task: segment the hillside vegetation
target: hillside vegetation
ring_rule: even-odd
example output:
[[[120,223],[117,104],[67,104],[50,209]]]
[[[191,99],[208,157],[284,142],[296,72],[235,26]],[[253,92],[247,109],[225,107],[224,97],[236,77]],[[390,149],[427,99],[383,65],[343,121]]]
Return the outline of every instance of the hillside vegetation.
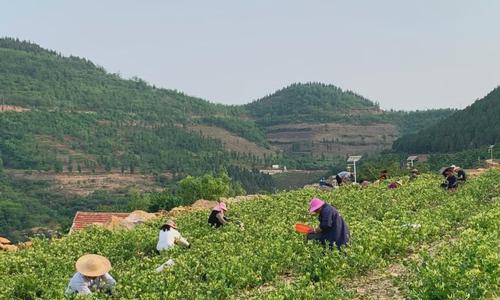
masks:
[[[453,113],[452,109],[440,109],[408,112],[402,111],[384,111],[380,109],[378,103],[373,102],[358,94],[332,85],[312,82],[303,84],[299,83],[290,85],[272,94],[250,103],[244,106],[257,123],[265,127],[281,124],[298,123],[328,123],[335,122],[346,124],[366,125],[380,123],[396,125],[401,135],[412,133],[424,128]]]
[[[228,106],[216,104],[175,91],[156,87],[138,78],[128,80],[107,72],[87,59],[71,56],[67,57],[32,43],[9,38],[0,38],[0,170],[6,168],[5,177],[0,174],[0,215],[6,216],[0,223],[0,234],[19,239],[22,235],[19,230],[40,226],[60,226],[64,229],[76,209],[97,210],[126,210],[130,199],[137,190],[126,181],[116,185],[110,184],[105,188],[92,177],[97,174],[111,174],[116,178],[139,175],[148,176],[153,182],[137,189],[142,192],[164,188],[174,190],[178,181],[189,175],[198,176],[227,172],[236,185],[241,185],[247,193],[270,192],[275,188],[271,178],[258,172],[259,167],[274,164],[285,165],[290,169],[330,169],[333,163],[348,153],[363,152],[377,152],[391,147],[391,142],[401,134],[418,130],[449,114],[450,110],[415,112],[381,112],[374,103],[361,96],[334,86],[317,83],[294,84],[251,104],[242,106]],[[36,177],[61,176],[71,177],[77,188],[67,189],[56,181],[38,181]],[[303,140],[283,139],[277,131],[283,130],[282,134],[295,135],[300,122],[311,133]],[[23,211],[30,207],[36,207],[29,221],[19,221],[26,217]],[[349,134],[341,133],[344,123],[351,127]],[[10,178],[11,170],[15,170],[18,178]],[[85,195],[80,192],[79,186],[85,186]],[[273,128],[274,123],[286,128]]]
[[[414,134],[403,136],[394,142],[393,149],[399,151],[417,153],[428,153],[439,152],[443,153],[452,152],[456,152],[464,150],[476,149],[482,146],[494,144],[500,142],[500,87],[497,87],[486,96],[464,109],[453,114],[431,126]]]
[[[79,256],[86,253],[97,253],[109,257],[113,265],[111,273],[118,281],[114,298],[123,299],[277,299],[316,299],[350,298],[358,295],[349,284],[360,276],[376,270],[381,270],[394,263],[422,254],[429,263],[415,269],[409,267],[405,273],[411,280],[393,282],[405,297],[416,299],[428,298],[493,298],[500,293],[496,277],[500,265],[497,253],[498,233],[491,235],[499,225],[498,186],[500,171],[492,170],[472,180],[453,194],[439,188],[439,178],[426,175],[396,190],[388,190],[385,185],[373,186],[364,189],[349,187],[327,192],[310,189],[281,193],[231,205],[229,215],[245,224],[245,230],[233,224],[216,230],[206,225],[208,211],[186,213],[178,216],[177,222],[181,231],[192,243],[192,249],[177,248],[159,255],[154,252],[160,220],[131,230],[111,232],[96,228],[57,240],[36,240],[33,248],[14,253],[0,253],[0,297],[7,299],[63,299],[63,292],[74,271],[74,263]],[[304,243],[303,237],[293,231],[294,222],[317,222],[307,211],[308,200],[314,196],[319,196],[337,207],[349,225],[352,236],[350,245],[343,254],[333,251],[326,251],[315,243]],[[177,262],[172,268],[162,273],[155,273],[155,268],[171,257]],[[444,251],[437,253],[435,261],[431,261],[425,249],[440,244]],[[480,247],[479,241],[486,241],[491,247]],[[100,299],[109,299],[107,295],[96,295]]]
[[[399,112],[381,112],[374,103],[350,91],[344,91],[337,87],[318,83],[294,84],[264,98],[244,106],[229,106],[219,105],[172,90],[157,88],[138,78],[126,80],[115,74],[108,73],[102,68],[83,58],[62,56],[54,51],[46,50],[35,44],[3,37],[0,41],[0,96],[8,107],[15,106],[29,111],[2,111],[0,119],[0,155],[8,168],[62,171],[66,167],[75,170],[78,163],[83,170],[98,170],[125,169],[129,171],[186,173],[197,174],[213,171],[216,166],[243,165],[250,168],[257,164],[279,163],[284,160],[278,155],[273,154],[258,158],[252,151],[240,153],[237,159],[230,157],[221,140],[189,130],[189,125],[208,125],[222,128],[262,147],[268,148],[267,125],[281,123],[311,122],[315,123],[332,122],[366,125],[376,123],[394,124],[401,133],[414,131],[448,114],[447,110],[405,113]],[[80,155],[67,155],[58,147],[39,141],[51,139]],[[298,161],[293,158],[285,161],[300,168]],[[368,147],[368,151],[378,151],[378,149]]]
[[[298,121],[321,122],[329,121],[332,117],[351,114],[353,113],[360,114],[375,113],[379,111],[378,106],[361,96],[349,91],[344,91],[336,86],[317,83],[308,83],[306,84],[294,84],[280,90],[270,95],[246,105],[246,107],[251,115],[266,124],[273,123],[294,123]]]
[[[0,119],[0,151],[6,167],[13,168],[62,171],[61,165],[69,166],[71,161],[87,170],[99,167],[103,169],[122,168],[129,170],[189,172],[208,172],[221,160],[229,161],[219,141],[203,137],[181,127],[192,118],[228,112],[230,108],[215,105],[203,100],[189,97],[177,92],[153,87],[138,79],[125,80],[114,74],[109,74],[99,67],[84,59],[73,57],[63,57],[53,52],[42,49],[34,44],[7,39],[0,39],[0,90],[4,99],[10,104],[33,109],[26,113],[4,112]],[[82,157],[62,157],[58,150],[39,143],[38,136],[52,138],[82,153]]]

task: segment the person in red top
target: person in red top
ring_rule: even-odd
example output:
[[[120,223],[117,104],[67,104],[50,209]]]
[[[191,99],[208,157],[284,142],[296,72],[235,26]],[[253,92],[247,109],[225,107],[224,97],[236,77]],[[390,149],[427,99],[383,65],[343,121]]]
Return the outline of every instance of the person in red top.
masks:
[[[399,188],[403,184],[402,180],[398,180],[398,181],[391,182],[388,186],[389,189],[395,189]]]
[[[386,170],[382,170],[378,178],[378,180],[382,181],[387,179],[388,177],[388,171]]]

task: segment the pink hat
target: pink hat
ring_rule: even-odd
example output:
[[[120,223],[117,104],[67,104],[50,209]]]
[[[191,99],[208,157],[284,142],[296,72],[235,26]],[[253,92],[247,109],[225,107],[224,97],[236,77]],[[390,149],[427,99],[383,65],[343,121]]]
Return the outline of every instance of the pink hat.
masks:
[[[309,212],[312,213],[316,211],[324,205],[325,203],[324,201],[318,198],[314,198],[310,201],[309,208]]]
[[[213,210],[220,211],[222,210],[227,211],[227,208],[225,203],[222,202],[220,203],[216,206],[215,206]]]

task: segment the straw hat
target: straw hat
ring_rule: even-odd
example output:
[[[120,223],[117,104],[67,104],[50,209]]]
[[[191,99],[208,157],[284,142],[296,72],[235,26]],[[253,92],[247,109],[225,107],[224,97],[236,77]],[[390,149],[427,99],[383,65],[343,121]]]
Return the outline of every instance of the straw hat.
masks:
[[[172,220],[167,220],[165,224],[166,225],[167,225],[175,229],[177,229],[176,223]]]
[[[75,265],[78,272],[86,276],[91,277],[96,277],[101,276],[107,273],[111,270],[111,263],[106,257],[98,255],[92,254],[88,254],[83,256],[78,259]]]

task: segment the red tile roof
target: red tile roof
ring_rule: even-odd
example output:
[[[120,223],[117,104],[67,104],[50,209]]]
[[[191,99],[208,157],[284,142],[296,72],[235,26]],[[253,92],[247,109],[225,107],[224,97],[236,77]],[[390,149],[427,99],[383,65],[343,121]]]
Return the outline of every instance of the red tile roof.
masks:
[[[70,233],[74,231],[81,230],[90,225],[96,224],[100,224],[102,225],[110,222],[113,216],[122,219],[124,219],[129,216],[129,213],[125,213],[103,212],[84,212],[78,211],[75,215],[72,226],[71,225]]]

